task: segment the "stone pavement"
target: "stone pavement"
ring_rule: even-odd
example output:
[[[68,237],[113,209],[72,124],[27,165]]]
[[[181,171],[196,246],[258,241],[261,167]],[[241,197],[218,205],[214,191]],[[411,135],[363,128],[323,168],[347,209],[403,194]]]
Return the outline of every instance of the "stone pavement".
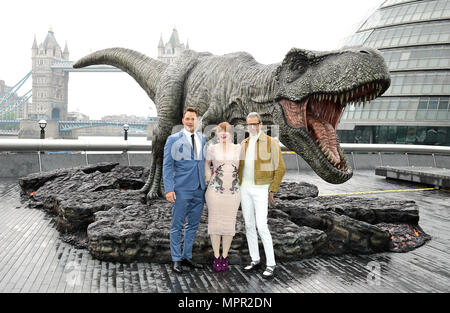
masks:
[[[274,292],[395,292],[450,292],[450,286],[450,212],[450,192],[446,190],[416,190],[427,186],[377,177],[372,171],[359,171],[346,183],[339,185],[328,184],[312,172],[295,172],[286,173],[285,181],[302,180],[319,186],[319,196],[337,193],[347,193],[350,198],[354,192],[370,192],[358,197],[380,197],[399,200],[408,199],[416,201],[420,208],[420,227],[433,238],[425,245],[407,253],[382,253],[367,255],[320,256],[293,262],[279,262],[276,279],[266,282],[259,273],[247,274],[242,272],[240,266],[232,264],[228,273],[214,273],[210,267],[200,270],[190,270],[179,276],[173,275],[168,264],[136,262],[130,264],[94,260],[87,250],[79,249],[61,241],[53,218],[41,210],[26,208],[20,203],[20,189],[15,179],[0,179],[0,292],[172,292],[255,292],[259,293]]]

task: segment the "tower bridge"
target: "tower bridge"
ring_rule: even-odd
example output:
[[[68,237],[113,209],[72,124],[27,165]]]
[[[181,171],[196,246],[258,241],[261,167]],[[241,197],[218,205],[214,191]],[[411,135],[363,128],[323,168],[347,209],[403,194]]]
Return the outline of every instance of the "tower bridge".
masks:
[[[79,69],[73,69],[74,62],[69,59],[70,53],[66,42],[63,50],[56,39],[53,29],[50,28],[43,42],[42,41],[39,45],[35,37],[31,48],[32,70],[23,77],[17,84],[12,87],[7,87],[4,83],[4,81],[0,81],[0,119],[16,119],[68,121],[68,81],[70,72],[123,72],[115,67],[107,65],[95,65]],[[180,42],[177,30],[174,28],[169,40],[164,44],[162,34],[158,45],[158,59],[163,62],[170,63],[178,57],[184,50],[189,49],[189,43],[184,44]],[[18,91],[27,81],[32,76],[32,89],[28,90],[22,97],[18,97]],[[32,99],[31,103],[27,100]],[[2,130],[0,127],[0,135]]]
[[[128,123],[130,135],[149,135],[149,129],[156,123],[156,118],[148,118],[146,122],[117,122],[100,120],[78,121],[71,121],[68,117],[68,88],[69,72],[123,72],[119,68],[107,65],[95,65],[79,69],[73,68],[74,61],[69,60],[69,50],[66,42],[63,50],[57,41],[53,29],[50,29],[44,41],[38,44],[35,36],[32,47],[32,70],[28,73],[17,83],[12,87],[3,86],[0,90],[0,136],[19,136],[19,138],[35,138],[39,132],[37,121],[43,119],[49,122],[47,131],[52,134],[53,138],[75,138],[79,135],[116,135],[123,132],[123,124]],[[180,43],[175,28],[166,48],[162,50],[162,36],[158,48],[158,58],[166,62],[169,62],[189,46]],[[19,97],[18,92],[31,76],[32,80],[32,89],[28,90],[23,96]],[[30,104],[29,99],[33,99]]]

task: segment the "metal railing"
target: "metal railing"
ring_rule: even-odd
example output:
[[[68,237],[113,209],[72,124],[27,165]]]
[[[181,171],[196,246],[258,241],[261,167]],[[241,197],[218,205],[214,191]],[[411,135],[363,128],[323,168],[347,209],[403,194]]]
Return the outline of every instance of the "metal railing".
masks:
[[[0,139],[0,151],[25,151],[29,152],[38,151],[151,151],[151,141],[127,141],[107,142],[103,143],[96,141],[68,139]],[[403,153],[424,154],[441,154],[450,155],[450,146],[415,145],[397,144],[354,144],[342,143],[341,146],[345,152],[364,152],[368,153],[391,152]]]
[[[422,145],[417,145],[395,144],[345,144],[341,144],[341,146],[345,152],[391,152],[404,153],[427,154],[433,154],[431,153],[439,154],[443,154],[450,155],[450,146],[444,146]]]
[[[130,141],[104,142],[104,143],[96,141],[81,140],[61,139],[0,139],[0,151],[20,151],[27,152],[60,151],[151,151],[151,141],[137,142],[139,141]]]
[[[103,143],[85,140],[51,139],[0,139],[0,152],[5,151],[16,152],[38,152],[39,157],[40,169],[42,168],[40,157],[41,152],[48,151],[122,151],[126,153],[129,161],[128,151],[146,151],[151,152],[152,146],[151,141],[136,142],[130,141],[105,142]],[[356,165],[354,153],[378,153],[381,165],[383,165],[382,153],[400,153],[406,156],[408,167],[410,163],[408,154],[423,154],[433,156],[434,166],[437,167],[435,155],[450,155],[450,146],[444,146],[413,145],[397,144],[344,144],[340,144],[345,153],[351,153],[354,169],[356,169]],[[291,151],[283,151],[284,154],[295,154],[297,159],[297,165],[299,168],[298,159],[298,155]],[[87,153],[86,153],[86,162],[88,165]]]
[[[96,142],[84,140],[56,139],[57,140],[47,139],[0,139],[0,152],[4,151],[19,152],[38,152],[39,170],[42,171],[41,152],[52,151],[81,151],[85,152],[85,157],[86,165],[89,164],[87,151],[122,151],[126,153],[128,162],[128,165],[131,165],[130,158],[128,152],[131,151],[151,151],[151,141],[139,142],[130,141],[126,140],[114,142]]]
[[[450,155],[450,147],[448,146],[415,145],[395,144],[341,144],[341,146],[344,150],[344,152],[350,152],[352,157],[353,165],[354,169],[357,169],[356,164],[354,157],[354,152],[378,153],[381,167],[383,164],[383,160],[382,153],[390,152],[393,153],[401,153],[405,155],[407,162],[407,166],[411,166],[409,156],[408,154],[423,155],[432,155],[434,167],[437,167],[437,164],[435,156],[436,154],[441,155]]]

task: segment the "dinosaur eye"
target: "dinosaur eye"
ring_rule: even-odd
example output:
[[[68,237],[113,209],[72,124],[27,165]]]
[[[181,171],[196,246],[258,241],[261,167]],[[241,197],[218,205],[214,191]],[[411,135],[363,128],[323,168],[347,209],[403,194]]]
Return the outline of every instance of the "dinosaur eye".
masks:
[[[299,71],[302,71],[304,69],[303,64],[302,66],[301,64],[297,66],[297,70]]]

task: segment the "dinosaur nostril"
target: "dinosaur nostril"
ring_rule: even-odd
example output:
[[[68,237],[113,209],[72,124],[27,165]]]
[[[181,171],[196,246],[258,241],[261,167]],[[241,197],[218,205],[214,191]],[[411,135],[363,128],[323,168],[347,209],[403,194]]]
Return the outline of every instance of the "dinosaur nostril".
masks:
[[[364,50],[360,50],[359,52],[361,53],[370,54],[368,51]]]

